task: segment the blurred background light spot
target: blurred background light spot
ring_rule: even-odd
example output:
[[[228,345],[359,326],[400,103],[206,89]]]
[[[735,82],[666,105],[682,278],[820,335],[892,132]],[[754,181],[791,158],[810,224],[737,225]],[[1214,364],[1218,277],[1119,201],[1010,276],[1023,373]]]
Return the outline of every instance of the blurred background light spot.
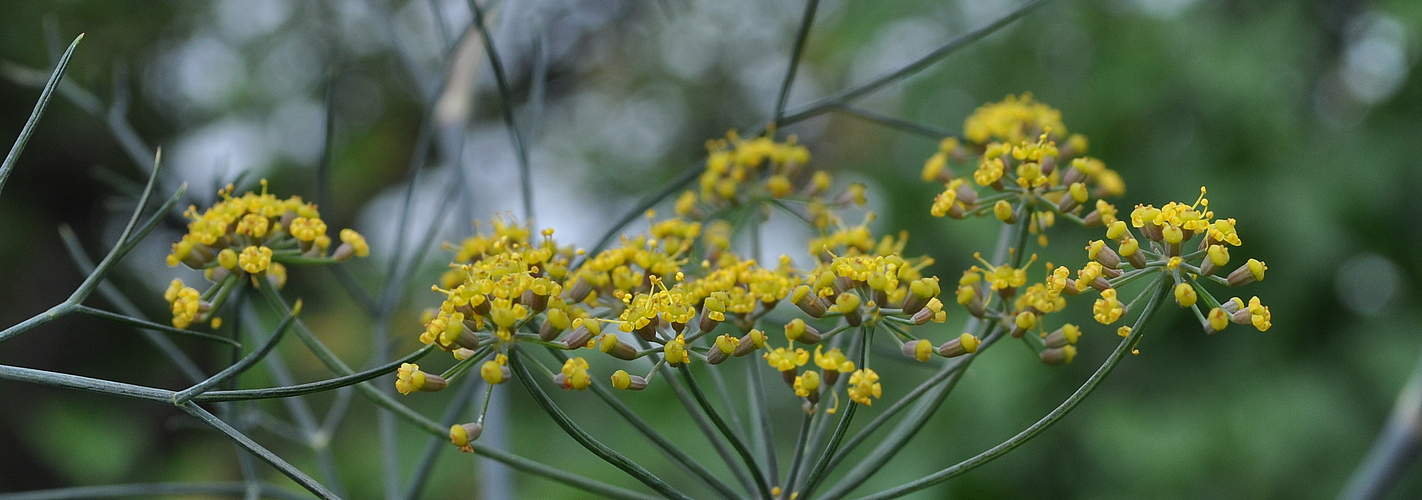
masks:
[[[1178,17],[1191,7],[1198,3],[1199,0],[1133,0],[1134,5],[1141,13],[1154,18],[1162,20],[1170,20]]]
[[[248,119],[240,118],[229,118],[196,129],[178,138],[171,151],[171,160],[165,159],[165,164],[173,166],[169,171],[173,177],[189,184],[189,194],[200,199],[212,199],[217,188],[234,180],[241,172],[250,172],[247,181],[252,182],[264,175],[271,161],[271,153],[267,146],[268,139],[263,126]]]
[[[1377,316],[1383,313],[1396,299],[1402,290],[1403,284],[1403,271],[1395,262],[1377,253],[1367,252],[1351,256],[1339,266],[1335,280],[1335,289],[1340,301],[1352,312],[1361,316]]]
[[[188,101],[198,107],[215,110],[228,103],[246,83],[247,72],[243,58],[228,44],[216,38],[201,37],[188,42],[169,54],[165,68],[176,84],[176,89]]]
[[[1399,90],[1408,72],[1410,65],[1406,44],[1408,37],[1407,29],[1393,17],[1375,13],[1361,16],[1353,20],[1349,30],[1352,36],[1343,54],[1343,61],[1339,70],[1345,86],[1356,99],[1370,105],[1376,105],[1386,100]]]
[[[214,17],[218,20],[217,25],[221,32],[227,39],[238,42],[246,41],[272,32],[283,25],[292,13],[293,5],[287,0],[221,0],[214,6]]]

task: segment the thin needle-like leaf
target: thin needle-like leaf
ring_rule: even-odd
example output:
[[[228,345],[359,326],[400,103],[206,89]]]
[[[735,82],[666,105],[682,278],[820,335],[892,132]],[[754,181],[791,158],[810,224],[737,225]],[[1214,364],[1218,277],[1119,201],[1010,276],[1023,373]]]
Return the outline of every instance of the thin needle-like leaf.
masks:
[[[81,32],[73,41],[60,59],[57,65],[43,89],[36,105],[22,129],[14,144],[3,161],[0,165],[0,190],[2,190],[20,155],[26,146],[40,119],[43,115],[69,63],[75,49],[84,36]]]

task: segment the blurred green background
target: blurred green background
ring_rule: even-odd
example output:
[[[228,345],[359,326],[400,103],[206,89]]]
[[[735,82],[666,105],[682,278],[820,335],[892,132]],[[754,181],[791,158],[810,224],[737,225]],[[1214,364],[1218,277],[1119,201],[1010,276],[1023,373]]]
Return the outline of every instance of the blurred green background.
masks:
[[[1217,215],[1237,218],[1245,245],[1232,255],[1269,262],[1269,279],[1240,292],[1260,296],[1273,311],[1274,327],[1264,334],[1240,326],[1206,337],[1190,314],[1170,309],[1152,325],[1137,356],[1129,358],[1087,402],[1049,431],[1012,454],[916,498],[1327,498],[1336,495],[1371,443],[1422,349],[1416,292],[1422,267],[1422,78],[1414,68],[1422,49],[1422,3],[1406,1],[1059,0],[912,78],[863,99],[863,108],[954,131],[977,105],[1026,91],[1062,110],[1068,129],[1091,138],[1091,153],[1122,173],[1129,190],[1117,206],[1192,200],[1205,184]],[[39,94],[33,80],[76,33],[87,33],[65,78],[99,99],[98,117],[63,96],[53,102],[0,198],[0,325],[10,326],[65,299],[81,279],[56,235],[59,224],[71,225],[94,255],[117,235],[142,169],[106,122],[104,107],[127,95],[126,122],[145,147],[163,146],[169,186],[190,182],[190,202],[200,205],[241,172],[271,179],[275,193],[315,197],[328,103],[332,109],[331,192],[322,212],[333,227],[355,227],[371,238],[375,258],[350,266],[372,291],[395,242],[392,217],[426,106],[435,97],[446,49],[470,18],[461,0],[321,2],[224,0],[213,2],[9,2],[0,8],[0,130],[6,144],[18,133]],[[803,3],[747,0],[636,2],[610,0],[503,2],[490,22],[512,80],[519,119],[530,136],[539,226],[555,226],[561,240],[589,247],[614,217],[703,156],[705,140],[768,120]],[[233,447],[171,407],[0,381],[0,492],[123,482],[239,479]],[[1116,344],[1116,336],[1100,326],[1089,328],[1076,363],[1051,369],[1009,342],[983,356],[918,440],[860,492],[896,485],[985,450],[1036,420],[1073,391]],[[908,253],[932,255],[938,275],[955,279],[976,251],[990,251],[997,222],[934,220],[926,212],[938,188],[917,180],[935,141],[833,113],[790,127],[811,149],[816,166],[869,185],[878,231],[912,233]],[[1017,5],[1009,0],[822,2],[791,101],[792,107],[883,72]],[[441,129],[417,190],[416,228],[441,221],[445,242],[469,233],[469,221],[519,209],[516,168],[485,62],[477,58],[435,117],[455,124]],[[3,345],[0,362],[172,388],[186,380],[132,330],[86,318],[66,318]],[[517,385],[508,386],[505,420],[484,433],[526,455],[628,487],[636,484],[563,437]],[[306,297],[308,322],[345,358],[358,364],[369,355],[371,322],[323,270],[294,271],[288,295]],[[345,490],[359,499],[382,492],[372,407],[358,398],[334,442]],[[128,259],[118,281],[140,307],[163,319],[162,287],[181,272],[162,266],[162,255],[181,227],[171,223]],[[601,435],[658,471],[691,483],[587,394],[560,394]],[[699,457],[715,458],[664,388],[624,398]],[[399,354],[415,347],[419,311],[438,302],[427,290],[447,257],[436,249],[411,284],[394,329]],[[478,461],[445,449],[427,497],[508,496],[481,490]],[[1062,226],[1042,257],[1073,267],[1085,259],[1080,247],[1099,233]],[[255,437],[312,471],[310,454],[280,439],[282,422],[250,422]],[[803,252],[803,230],[772,218],[768,254]],[[516,497],[582,496],[547,480],[515,475]],[[294,344],[282,352],[302,380],[324,378],[324,369]],[[410,471],[428,439],[402,425],[398,463]],[[228,360],[226,351],[180,338],[179,343],[213,372]],[[797,405],[773,386],[778,433],[792,435]],[[885,401],[908,390],[920,370],[905,363],[886,379]],[[465,196],[451,213],[435,214],[435,200],[448,182],[464,182]],[[428,415],[440,415],[448,392],[405,400]],[[1422,497],[1422,483],[1414,466],[1391,497]],[[942,335],[954,333],[966,315],[954,309]],[[255,370],[246,385],[271,383]],[[322,411],[338,397],[312,398]],[[1070,313],[1089,321],[1082,302]]]

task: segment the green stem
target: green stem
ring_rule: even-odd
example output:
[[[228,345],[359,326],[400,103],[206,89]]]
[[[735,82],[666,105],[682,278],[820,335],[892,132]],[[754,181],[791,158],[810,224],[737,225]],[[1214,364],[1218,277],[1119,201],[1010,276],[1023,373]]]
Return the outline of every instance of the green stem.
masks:
[[[1020,6],[1003,16],[989,23],[962,34],[908,63],[898,68],[877,76],[869,81],[852,87],[830,96],[815,101],[787,114],[781,122],[798,121],[821,113],[836,106],[848,103],[889,84],[912,75],[926,68],[946,56],[994,32],[1043,4],[1046,0],[1033,0]]]
[[[528,391],[551,418],[571,437],[595,455],[618,468],[659,493],[669,498],[691,499],[654,475],[649,471],[618,452],[608,447],[590,435],[580,427],[552,401],[542,387],[539,381],[534,378],[522,361],[523,355],[521,349],[515,349],[510,352],[510,363],[516,375]]]
[[[233,442],[245,449],[253,455],[271,465],[279,471],[312,493],[323,499],[339,499],[336,495],[324,486],[275,454],[268,450],[225,422],[193,403],[185,403],[178,406],[183,410],[205,422],[229,437]]]
[[[241,374],[263,359],[279,342],[296,316],[299,312],[299,306],[281,320],[270,337],[257,349],[222,371],[195,385],[174,395],[173,403],[181,406],[199,395],[220,384]]]
[[[793,84],[803,52],[804,46],[812,26],[819,0],[807,0],[805,9],[791,53],[791,57],[778,96],[773,115],[772,122],[777,122],[783,117],[788,100],[789,94]]]
[[[761,498],[769,499],[773,498],[766,480],[751,451],[732,429],[727,424],[707,398],[691,374],[688,365],[682,365],[678,368],[688,389],[711,421],[744,461],[751,474]]]
[[[713,489],[724,498],[731,499],[743,497],[726,486],[723,481],[675,444],[670,442],[634,411],[614,396],[602,383],[593,382],[590,387],[596,395],[664,453],[669,458]],[[561,350],[549,349],[550,353],[560,362],[567,361],[567,355]]]
[[[247,484],[243,482],[188,482],[184,483],[143,483],[62,488],[18,493],[0,494],[0,500],[62,500],[104,498],[151,498],[161,496],[236,496],[246,492]],[[258,485],[260,494],[267,497],[285,500],[305,500],[309,497],[263,482]]]
[[[213,334],[176,328],[136,318],[121,314],[80,305],[73,307],[73,312],[81,313],[127,325],[149,330],[157,331],[171,334],[188,336],[230,345],[234,347],[241,348],[241,343],[228,338]]]
[[[2,190],[20,155],[26,146],[40,119],[44,113],[69,63],[73,53],[79,43],[85,37],[81,32],[71,43],[61,58],[41,92],[40,97],[15,142],[0,166],[0,190]]]
[[[270,388],[217,391],[209,391],[193,398],[197,402],[211,402],[285,398],[321,392],[362,383],[396,371],[404,363],[414,362],[433,350],[433,346],[426,346],[405,357],[371,369],[321,381]]]
[[[1151,299],[1133,326],[1131,334],[1119,344],[1107,359],[1081,387],[1056,408],[1031,426],[996,446],[960,463],[906,484],[864,497],[859,500],[895,498],[942,482],[967,472],[1004,454],[1027,442],[1061,419],[1098,387],[1105,378],[1127,354],[1133,351],[1143,335],[1144,327],[1160,307],[1170,288],[1161,276],[1153,285],[1154,289]]]

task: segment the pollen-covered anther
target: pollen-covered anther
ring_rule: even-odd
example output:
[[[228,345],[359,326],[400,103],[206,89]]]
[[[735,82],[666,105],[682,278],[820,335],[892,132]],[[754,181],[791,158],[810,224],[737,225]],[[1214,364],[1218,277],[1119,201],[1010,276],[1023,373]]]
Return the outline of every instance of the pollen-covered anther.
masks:
[[[931,342],[920,339],[918,340],[911,340],[904,343],[901,347],[901,352],[907,357],[923,362],[929,361],[935,349]]]
[[[1267,267],[1264,262],[1254,259],[1249,259],[1246,263],[1229,274],[1227,278],[1228,285],[1234,287],[1243,286],[1258,281],[1263,281]]]
[[[458,424],[452,426],[449,435],[451,442],[463,452],[469,453],[473,453],[472,442],[476,440],[481,436],[483,429],[483,425],[477,421],[472,423]]]

